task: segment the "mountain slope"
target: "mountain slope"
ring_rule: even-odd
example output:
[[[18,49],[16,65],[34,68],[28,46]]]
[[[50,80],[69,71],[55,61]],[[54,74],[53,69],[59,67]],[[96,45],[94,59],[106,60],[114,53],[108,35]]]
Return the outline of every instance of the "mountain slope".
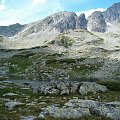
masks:
[[[111,6],[105,11],[104,12],[96,11],[89,16],[88,19],[88,28],[90,31],[99,32],[107,32],[105,31],[109,32],[118,33],[119,31],[118,29],[120,28],[118,27],[120,23],[120,1],[119,3],[115,3]]]
[[[26,25],[21,25],[18,23],[15,24],[7,26],[0,26],[0,35],[2,35],[8,37],[12,37],[19,33],[21,31],[22,31],[25,26]]]
[[[101,32],[105,32],[106,30],[106,25],[107,27],[103,14],[102,16],[102,12],[98,11],[93,12],[95,13],[91,13],[93,14],[88,17],[88,22],[87,26],[90,31]]]
[[[120,22],[120,1],[119,3],[115,3],[105,11],[103,13],[104,17],[106,21],[112,23],[116,22]]]

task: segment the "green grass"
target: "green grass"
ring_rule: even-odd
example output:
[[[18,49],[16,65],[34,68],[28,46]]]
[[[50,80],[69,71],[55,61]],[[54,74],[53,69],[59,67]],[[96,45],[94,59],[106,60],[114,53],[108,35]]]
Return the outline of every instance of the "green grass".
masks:
[[[10,73],[14,73],[23,72],[26,70],[24,69],[28,69],[26,68],[32,64],[32,62],[29,58],[17,57],[10,57],[12,58],[8,59],[8,62],[12,64],[9,66]],[[17,67],[11,66],[13,65],[17,65]]]
[[[60,39],[58,42],[58,44],[65,47],[66,48],[70,47],[70,45],[71,47],[74,41],[73,39],[67,36],[63,36],[65,35],[61,36],[60,36],[59,40]]]
[[[102,65],[103,64],[91,64],[85,65],[87,64],[82,64],[78,66],[74,66],[71,73],[72,74],[77,76],[78,75],[84,75],[92,73],[93,71],[97,71]]]
[[[116,91],[120,91],[120,82],[118,81],[113,80],[115,81],[112,80],[105,80],[107,81],[103,80],[98,81],[96,82],[102,85],[105,85],[108,89]]]

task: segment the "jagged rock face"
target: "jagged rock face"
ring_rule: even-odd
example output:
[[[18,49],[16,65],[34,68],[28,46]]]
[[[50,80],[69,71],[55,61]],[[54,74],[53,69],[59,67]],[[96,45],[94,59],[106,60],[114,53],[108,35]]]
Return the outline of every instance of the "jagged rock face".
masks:
[[[88,26],[87,24],[88,29],[92,30],[90,31],[101,32],[105,32],[106,30],[106,25],[107,27],[103,14],[102,16],[102,12],[98,11],[97,11],[93,13],[91,13],[93,14],[88,17]]]
[[[43,33],[48,33],[48,31],[50,35],[50,32],[54,33],[58,32],[56,33],[61,33],[66,31],[70,29],[74,30],[76,27],[76,21],[77,15],[73,12],[61,12],[54,14],[45,18],[45,19],[39,21],[32,24],[27,25],[30,26],[25,30],[24,31],[21,35],[21,36],[25,37],[31,34],[38,33],[38,32]]]
[[[56,20],[55,25],[56,23],[55,27],[59,30],[61,31],[59,32],[64,32],[70,29],[74,30],[75,28],[76,30],[76,21],[77,15],[75,13],[71,12],[64,12],[60,14],[56,14],[56,17],[53,18],[57,19],[55,18],[58,17],[58,23]]]
[[[120,2],[118,3],[116,3],[114,4],[105,11],[103,12],[104,18],[105,18],[107,22],[120,22]]]
[[[17,32],[19,32],[26,26],[22,25],[19,25],[21,24],[17,23],[12,25],[6,26],[0,26],[0,34],[7,37],[11,37],[17,34],[19,33]]]
[[[82,15],[78,16],[76,26],[77,29],[87,29],[87,21],[85,17],[85,14],[80,14]]]
[[[22,32],[20,36],[25,37],[32,34],[40,32],[39,33],[39,34],[43,34],[43,33],[47,34],[50,33],[48,34],[53,33],[51,34],[61,33],[65,32],[69,30],[73,30],[77,28],[86,29],[87,27],[86,28],[87,24],[87,20],[85,19],[85,15],[83,14],[78,17],[74,12],[61,12],[54,14],[45,18],[45,19],[39,21],[32,24],[29,24],[27,29],[26,27],[24,31],[25,32]]]

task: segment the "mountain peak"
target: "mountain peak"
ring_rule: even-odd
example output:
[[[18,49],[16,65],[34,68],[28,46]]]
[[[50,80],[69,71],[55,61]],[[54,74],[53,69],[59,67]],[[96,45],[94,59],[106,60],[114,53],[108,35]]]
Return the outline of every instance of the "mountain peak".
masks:
[[[90,31],[101,32],[105,32],[106,30],[106,23],[103,15],[101,11],[96,11],[92,13],[88,18],[88,28]]]
[[[104,10],[103,14],[107,22],[113,23],[114,22],[119,22],[120,20],[120,2],[116,3],[115,3],[105,11]]]

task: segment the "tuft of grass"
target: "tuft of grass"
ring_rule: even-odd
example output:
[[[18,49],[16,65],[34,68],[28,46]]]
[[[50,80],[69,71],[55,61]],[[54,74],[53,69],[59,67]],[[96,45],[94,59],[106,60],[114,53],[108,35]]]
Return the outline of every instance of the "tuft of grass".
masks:
[[[105,80],[107,81],[103,80],[100,80],[96,82],[99,84],[104,85],[109,89],[115,91],[120,91],[120,82],[118,81],[113,80],[115,81],[112,80]]]
[[[23,72],[26,70],[24,69],[28,69],[26,68],[32,64],[32,61],[28,58],[24,57],[26,58],[20,57],[12,57],[7,61],[10,61],[8,62],[12,64],[9,66],[10,73],[14,73]],[[13,65],[17,65],[17,67],[11,66]]]
[[[58,44],[65,47],[65,48],[69,48],[67,47],[72,46],[74,40],[71,38],[67,36],[63,36],[65,35],[61,36],[60,37],[60,41],[58,41]]]
[[[97,71],[102,65],[103,64],[91,64],[85,65],[87,64],[82,64],[78,66],[74,66],[73,69],[74,74],[78,75],[76,74],[80,75],[84,75],[92,73],[93,71]]]

